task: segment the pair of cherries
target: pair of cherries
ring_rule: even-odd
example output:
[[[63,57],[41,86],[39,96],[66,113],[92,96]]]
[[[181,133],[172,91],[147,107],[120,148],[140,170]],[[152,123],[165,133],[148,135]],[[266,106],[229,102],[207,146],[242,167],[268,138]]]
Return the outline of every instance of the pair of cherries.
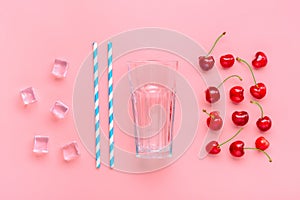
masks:
[[[270,144],[268,140],[263,137],[258,137],[255,142],[255,148],[251,147],[245,147],[245,143],[242,141],[238,140],[230,144],[229,150],[232,156],[237,157],[241,157],[245,154],[245,150],[255,150],[264,153],[267,157],[270,163],[272,160],[271,158],[265,150],[269,147]],[[210,154],[219,154],[221,151],[221,146],[222,146],[227,143],[234,139],[242,130],[242,129],[243,128],[239,129],[237,133],[230,138],[224,142],[220,144],[216,141],[212,141],[208,143],[206,147],[206,151]]]
[[[268,61],[267,58],[267,56],[262,52],[260,51],[255,54],[255,58],[252,61],[252,66],[257,69],[262,68],[266,66]],[[220,63],[222,67],[226,69],[232,67],[235,61],[235,59],[233,55],[231,54],[227,54],[220,57]]]
[[[207,119],[207,126],[212,130],[216,131],[221,129],[223,125],[223,121],[218,111],[213,111],[209,113],[204,109],[203,110],[204,114],[205,113],[209,116]],[[256,101],[250,101],[250,103],[255,104],[259,107],[261,113],[261,117],[256,121],[256,125],[260,131],[266,132],[267,131],[271,128],[272,124],[271,118],[269,116],[265,116],[264,113],[262,106]],[[232,114],[232,119],[233,123],[237,126],[244,126],[248,123],[249,119],[249,114],[245,111],[234,111]]]
[[[251,100],[250,103],[255,104],[259,107],[261,113],[261,117],[256,121],[256,125],[260,131],[266,132],[267,131],[271,128],[272,124],[271,118],[269,116],[265,116],[264,113],[263,109],[259,102]],[[243,126],[247,124],[249,120],[249,116],[247,112],[245,111],[234,111],[232,115],[232,120],[235,125],[239,126]]]

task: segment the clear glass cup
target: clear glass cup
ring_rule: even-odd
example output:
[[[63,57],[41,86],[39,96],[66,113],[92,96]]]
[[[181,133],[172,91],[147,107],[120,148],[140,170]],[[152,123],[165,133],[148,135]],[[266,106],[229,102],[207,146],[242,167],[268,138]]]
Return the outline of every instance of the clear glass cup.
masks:
[[[128,74],[131,90],[131,99],[134,124],[134,133],[136,148],[136,156],[142,158],[164,158],[172,156],[172,149],[173,129],[175,109],[176,77],[176,72],[178,68],[178,61],[162,61],[150,60],[148,61],[133,61],[128,63]]]

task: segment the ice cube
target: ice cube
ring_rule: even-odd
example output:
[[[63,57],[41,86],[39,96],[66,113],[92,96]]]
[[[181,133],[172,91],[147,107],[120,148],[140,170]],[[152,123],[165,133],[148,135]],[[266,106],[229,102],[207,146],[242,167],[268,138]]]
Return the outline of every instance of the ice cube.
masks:
[[[33,152],[36,153],[40,154],[44,154],[48,153],[48,144],[49,138],[48,136],[44,136],[36,135],[34,138],[34,143]]]
[[[62,147],[64,160],[66,161],[70,161],[78,158],[80,155],[77,142],[75,141],[73,141],[67,144]]]
[[[52,107],[51,107],[50,111],[55,117],[59,119],[63,119],[66,115],[68,113],[69,107],[62,102],[60,101],[56,101]]]
[[[51,73],[57,78],[65,78],[68,70],[68,65],[67,61],[62,60],[58,59],[55,59],[52,71]]]
[[[33,104],[31,103],[37,102],[37,97],[35,93],[35,91],[33,87],[29,87],[27,88],[20,91],[20,92],[24,105]]]

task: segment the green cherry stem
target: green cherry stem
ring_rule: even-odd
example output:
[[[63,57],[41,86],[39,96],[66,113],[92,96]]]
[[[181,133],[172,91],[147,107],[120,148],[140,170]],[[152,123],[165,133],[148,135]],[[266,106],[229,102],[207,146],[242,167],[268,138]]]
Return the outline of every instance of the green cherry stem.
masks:
[[[209,56],[218,42],[226,33],[227,32],[223,32],[215,41],[209,52],[207,53],[206,57]]]
[[[214,119],[214,116],[209,113],[204,109],[202,111],[207,114],[207,115],[213,119]]]
[[[256,150],[260,152],[264,153],[269,160],[269,162],[272,162],[272,160],[268,153],[266,153],[266,152],[262,150],[257,148],[246,147],[243,149]]]
[[[240,128],[235,135],[234,135],[230,138],[224,142],[218,145],[218,147],[220,147],[225,144],[229,142],[237,136],[243,129],[244,128]]]
[[[237,75],[232,75],[228,77],[221,82],[217,87],[218,88],[222,86],[228,79],[235,77],[239,78],[240,81],[244,80],[239,76]]]
[[[261,118],[265,117],[264,116],[264,112],[262,107],[259,102],[252,100],[251,99],[250,103],[255,104],[258,106],[261,112]]]
[[[250,71],[252,75],[255,85],[257,85],[256,79],[252,68],[246,60],[245,62],[245,60],[238,57],[235,59],[239,62],[243,62],[242,63],[246,64]]]

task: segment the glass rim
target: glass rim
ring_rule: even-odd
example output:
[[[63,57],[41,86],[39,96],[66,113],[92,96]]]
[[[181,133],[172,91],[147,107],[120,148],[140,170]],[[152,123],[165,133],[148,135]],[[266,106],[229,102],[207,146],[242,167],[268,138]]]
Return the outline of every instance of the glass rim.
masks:
[[[162,65],[169,68],[174,68],[175,71],[177,71],[179,66],[179,61],[175,60],[157,60],[153,59],[155,60],[136,60],[128,61],[126,62],[128,67],[128,70],[130,70],[134,68],[134,64],[136,64],[140,66],[149,64],[153,64]]]
[[[149,62],[152,63],[150,62],[159,63],[177,63],[178,65],[179,61],[177,60],[158,60],[155,59],[151,60],[135,60],[127,61],[127,63],[145,63]]]

